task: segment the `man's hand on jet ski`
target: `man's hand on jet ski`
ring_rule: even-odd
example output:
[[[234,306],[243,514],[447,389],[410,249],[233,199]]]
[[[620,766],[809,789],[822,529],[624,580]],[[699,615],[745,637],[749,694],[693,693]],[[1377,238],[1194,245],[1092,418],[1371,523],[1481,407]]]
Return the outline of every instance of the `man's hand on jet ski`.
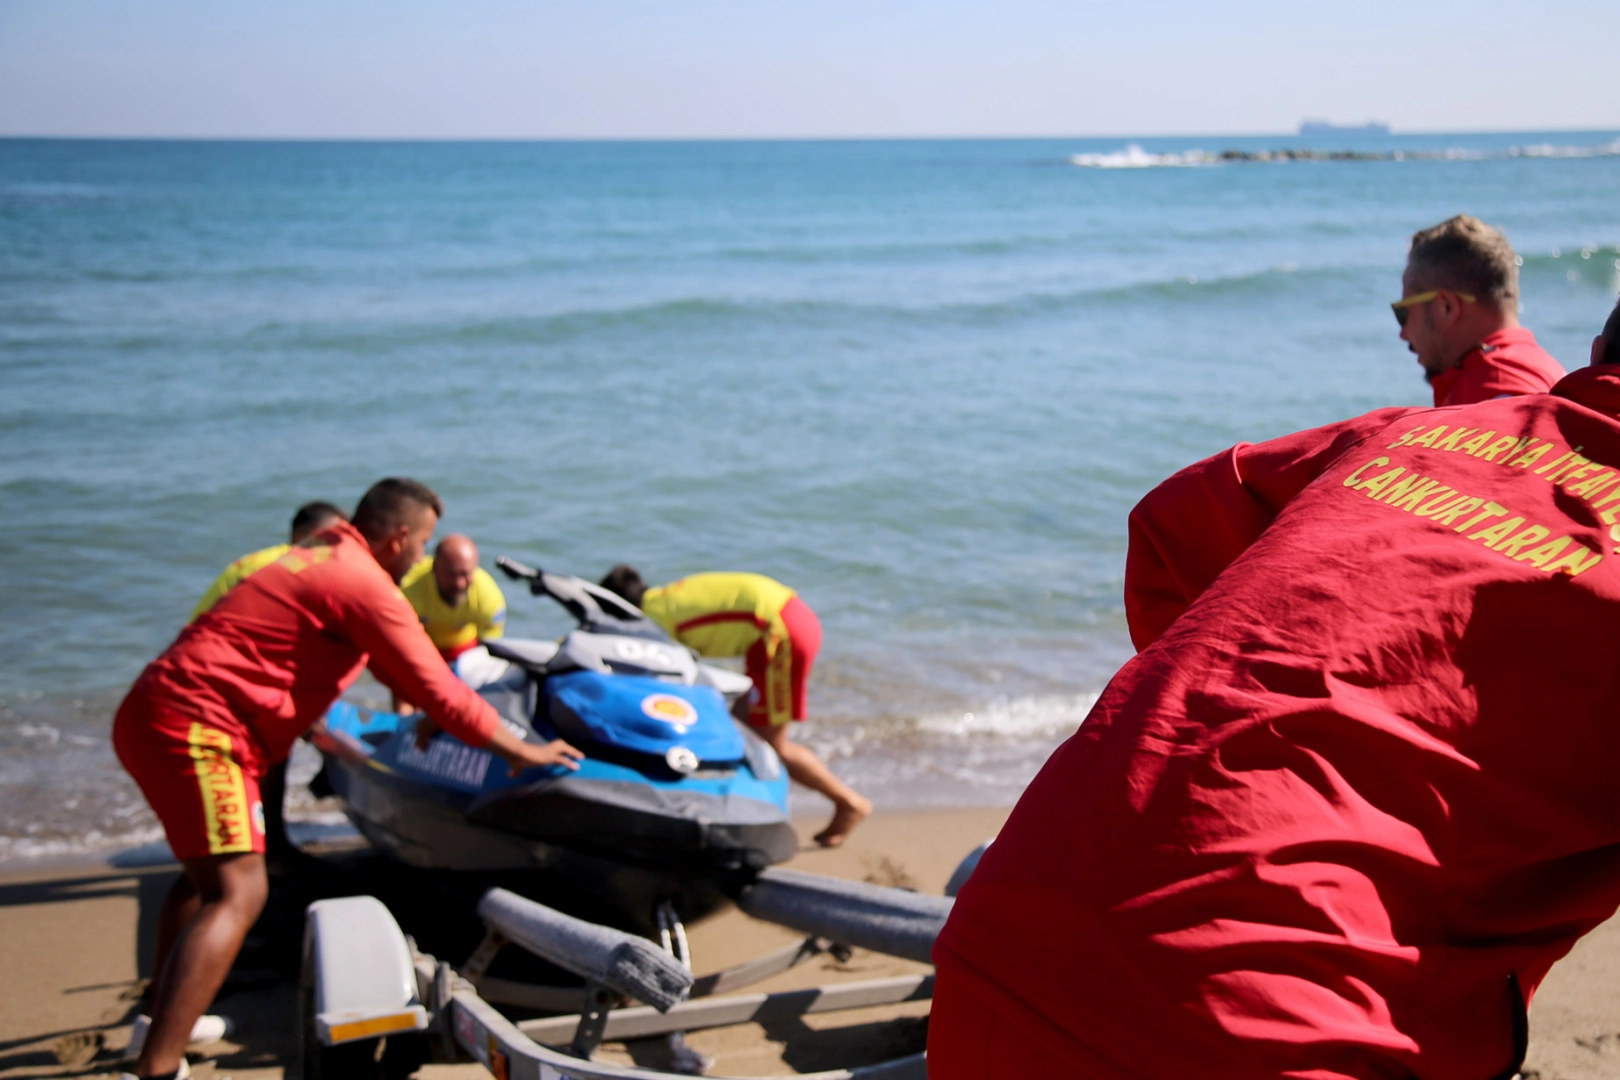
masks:
[[[579,750],[561,739],[541,745],[529,744],[502,727],[497,729],[485,748],[507,760],[510,767],[511,775],[516,776],[527,768],[558,765],[562,765],[571,770],[578,770],[578,761],[586,756]]]

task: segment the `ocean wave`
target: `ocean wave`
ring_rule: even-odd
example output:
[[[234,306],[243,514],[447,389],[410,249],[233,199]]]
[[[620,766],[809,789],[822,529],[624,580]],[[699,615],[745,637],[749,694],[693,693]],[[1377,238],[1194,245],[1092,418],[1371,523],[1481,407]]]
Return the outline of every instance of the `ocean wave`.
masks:
[[[1503,156],[1534,158],[1588,158],[1620,156],[1620,138],[1612,142],[1595,146],[1575,146],[1548,144],[1537,144],[1512,148]]]
[[[1307,267],[1286,263],[1247,272],[1211,275],[1196,272],[1078,288],[1026,292],[990,300],[964,299],[910,304],[792,298],[747,299],[693,298],[548,314],[423,323],[393,322],[373,325],[270,322],[257,325],[245,336],[249,343],[273,349],[296,348],[359,355],[389,355],[404,347],[546,345],[616,334],[672,333],[749,323],[776,329],[783,326],[847,328],[862,323],[935,327],[942,321],[977,325],[1099,305],[1110,306],[1142,300],[1181,299],[1217,293],[1265,295],[1306,282],[1334,281],[1356,272],[1349,267]]]
[[[1051,697],[1022,697],[997,701],[977,709],[927,715],[917,718],[914,723],[916,730],[927,735],[955,738],[1046,739],[1059,735],[1067,735],[1078,729],[1098,699],[1098,692]]]
[[[1218,155],[1212,155],[1202,150],[1191,150],[1179,153],[1148,153],[1136,144],[1131,144],[1122,150],[1106,153],[1083,153],[1072,155],[1070,161],[1074,166],[1105,169],[1133,169],[1166,167],[1177,168],[1213,164],[1219,161]]]
[[[1620,157],[1620,138],[1612,142],[1590,145],[1531,144],[1492,151],[1469,148],[1368,150],[1326,150],[1307,147],[1290,147],[1257,150],[1237,149],[1207,150],[1196,148],[1171,152],[1151,152],[1131,143],[1121,150],[1102,153],[1076,153],[1069,158],[1070,164],[1079,167],[1101,169],[1179,168],[1258,163],[1337,162],[1395,162],[1418,161],[1467,162],[1513,159],[1567,159]]]
[[[129,849],[162,842],[164,835],[161,827],[155,825],[142,828],[107,832],[94,828],[76,836],[39,838],[29,836],[0,835],[0,864],[93,855],[118,850]]]

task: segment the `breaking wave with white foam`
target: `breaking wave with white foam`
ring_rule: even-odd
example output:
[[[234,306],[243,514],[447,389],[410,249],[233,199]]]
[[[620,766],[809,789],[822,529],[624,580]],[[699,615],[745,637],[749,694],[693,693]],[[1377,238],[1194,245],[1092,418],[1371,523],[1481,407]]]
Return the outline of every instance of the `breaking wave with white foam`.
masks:
[[[1079,167],[1101,169],[1183,168],[1232,164],[1353,161],[1368,162],[1435,161],[1477,161],[1515,159],[1576,159],[1620,156],[1620,140],[1591,145],[1530,144],[1493,151],[1461,148],[1362,150],[1348,149],[1330,150],[1302,147],[1253,150],[1245,149],[1225,149],[1213,151],[1197,148],[1153,153],[1134,143],[1116,151],[1076,153],[1069,158],[1070,164]]]

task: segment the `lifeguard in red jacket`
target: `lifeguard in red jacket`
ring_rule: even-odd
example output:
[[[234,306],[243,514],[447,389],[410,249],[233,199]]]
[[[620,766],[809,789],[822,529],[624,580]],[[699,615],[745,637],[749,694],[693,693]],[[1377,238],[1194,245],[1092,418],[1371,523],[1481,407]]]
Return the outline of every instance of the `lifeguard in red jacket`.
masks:
[[[1257,445],[1242,444],[1179,472],[1147,495],[1131,514],[1125,603],[1137,655],[1115,677],[1077,733],[1047,761],[963,890],[933,953],[938,969],[928,1062],[931,1080],[1023,1076],[1116,1080],[1482,1080],[1513,1077],[1526,1050],[1526,1005],[1553,963],[1620,905],[1620,662],[1620,362],[1620,310],[1594,345],[1594,365],[1563,378],[1550,393],[1440,409],[1390,409]]]
[[[1414,234],[1402,280],[1403,296],[1392,304],[1401,334],[1431,383],[1435,406],[1472,404],[1500,397],[1547,392],[1565,373],[1560,364],[1537,344],[1533,332],[1519,325],[1519,260],[1503,233],[1472,216],[1460,215]]]
[[[264,824],[258,782],[366,667],[454,736],[505,758],[513,768],[572,764],[579,752],[564,742],[529,746],[502,727],[493,709],[452,674],[396,585],[421,556],[443,510],[437,495],[417,481],[386,478],[365,493],[350,522],[330,523],[236,585],[186,627],[163,654],[147,666],[118,710],[113,727],[114,749],[157,815],[185,872],[170,892],[160,915],[152,1024],[133,1071],[139,1079],[176,1076],[194,1023],[212,1001],[266,900]]]

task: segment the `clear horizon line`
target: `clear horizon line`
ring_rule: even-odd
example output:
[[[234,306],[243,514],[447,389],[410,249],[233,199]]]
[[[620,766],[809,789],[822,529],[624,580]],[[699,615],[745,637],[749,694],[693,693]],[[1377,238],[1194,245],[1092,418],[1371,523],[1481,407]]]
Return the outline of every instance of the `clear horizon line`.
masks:
[[[77,134],[0,132],[0,141],[192,142],[335,143],[819,143],[842,142],[993,142],[1076,140],[1300,138],[1301,134],[1297,128],[1289,130],[1205,133],[1172,132],[1168,133],[1136,132],[1130,133],[914,134],[644,135],[463,135],[155,134]],[[1391,129],[1387,137],[1569,134],[1620,135],[1619,126],[1611,128],[1565,127],[1507,128]],[[1357,125],[1344,125],[1346,134],[1359,134]]]

